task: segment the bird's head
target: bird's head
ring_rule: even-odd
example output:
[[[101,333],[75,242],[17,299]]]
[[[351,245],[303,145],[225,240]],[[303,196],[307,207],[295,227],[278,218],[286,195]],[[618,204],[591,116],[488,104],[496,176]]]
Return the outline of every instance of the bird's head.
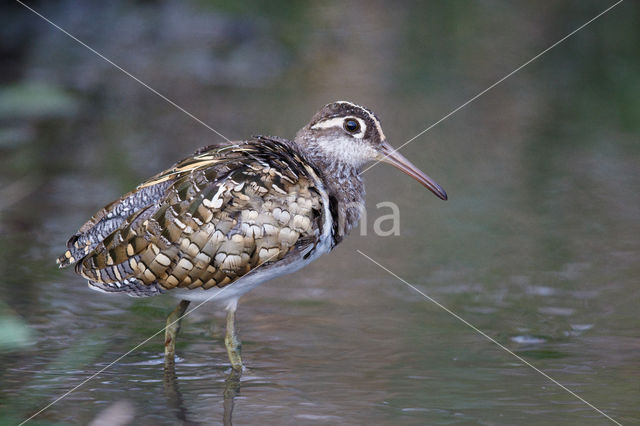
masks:
[[[360,171],[365,164],[372,161],[382,161],[390,164],[417,180],[441,199],[446,200],[448,195],[439,185],[388,144],[379,120],[375,114],[368,109],[350,102],[338,101],[327,105],[314,115],[311,121],[297,133],[295,140],[305,151],[315,157],[322,157],[326,162],[345,165]]]

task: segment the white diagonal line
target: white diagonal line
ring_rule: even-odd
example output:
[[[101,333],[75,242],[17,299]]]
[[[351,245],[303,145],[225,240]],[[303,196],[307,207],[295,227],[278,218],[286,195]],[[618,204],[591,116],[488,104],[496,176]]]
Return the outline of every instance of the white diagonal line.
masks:
[[[361,175],[407,145],[456,113],[488,92],[542,56],[596,20],[624,1],[619,0],[582,25],[577,28],[530,59],[480,92],[470,99],[448,113],[441,118],[395,149],[363,170],[360,174]]]
[[[73,35],[35,10],[20,0],[15,0],[20,4],[69,37],[92,52],[93,53],[119,70],[170,104],[196,121],[224,139],[229,142],[231,142],[228,138],[184,108],[179,105],[137,77],[114,62]]]
[[[360,250],[355,250],[360,254],[415,291],[475,331],[505,351],[549,380],[605,417],[612,422],[620,426],[623,426],[617,421],[573,391],[565,386],[555,379],[506,347],[490,336],[451,310],[417,288]]]
[[[197,305],[192,309],[186,312],[181,316],[158,331],[132,348],[122,355],[117,358],[101,369],[94,373],[83,381],[66,392],[47,405],[42,408],[18,425],[21,426],[28,422],[49,408],[75,391],[82,386],[108,369],[139,348],[147,343],[152,339],[166,330],[166,328],[173,325],[192,313],[200,307],[210,301],[240,280],[240,278],[224,287],[214,294]],[[242,279],[253,273],[272,259],[278,254],[276,253],[243,276]]]

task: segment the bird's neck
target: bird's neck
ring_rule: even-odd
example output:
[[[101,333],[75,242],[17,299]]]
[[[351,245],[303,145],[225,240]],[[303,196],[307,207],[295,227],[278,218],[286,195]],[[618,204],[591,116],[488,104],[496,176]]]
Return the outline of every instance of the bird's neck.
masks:
[[[363,182],[359,175],[360,170],[352,165],[335,158],[324,155],[320,150],[314,149],[312,145],[298,145],[305,156],[315,167],[320,174],[329,198],[331,215],[333,220],[333,229],[334,243],[338,244],[358,223],[364,208],[365,191]]]

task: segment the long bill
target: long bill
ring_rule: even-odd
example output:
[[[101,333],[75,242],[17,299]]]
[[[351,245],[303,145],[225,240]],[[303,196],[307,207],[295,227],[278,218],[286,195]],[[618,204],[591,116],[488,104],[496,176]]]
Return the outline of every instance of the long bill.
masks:
[[[448,197],[444,189],[431,178],[420,170],[407,159],[386,142],[384,142],[380,151],[383,156],[380,160],[392,165],[413,178],[419,182],[442,200],[447,200]]]

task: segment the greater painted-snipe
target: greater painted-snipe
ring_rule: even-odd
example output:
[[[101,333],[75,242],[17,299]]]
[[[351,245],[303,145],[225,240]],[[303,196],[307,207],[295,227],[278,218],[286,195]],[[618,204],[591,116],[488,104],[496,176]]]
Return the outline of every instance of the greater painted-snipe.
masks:
[[[297,270],[335,247],[358,221],[364,205],[364,186],[359,173],[367,162],[380,160],[389,163],[416,179],[441,199],[448,199],[445,191],[389,145],[376,115],[367,109],[352,103],[340,101],[325,105],[297,134],[293,141],[275,137],[258,136],[246,141],[206,147],[150,179],[97,212],[67,243],[68,249],[58,260],[61,268],[76,263],[76,272],[87,278],[92,289],[141,297],[170,293],[182,300],[169,317],[165,334],[165,357],[173,360],[180,319],[191,301],[209,299],[213,288],[229,287],[218,298],[226,304],[227,318],[226,347],[233,370],[241,370],[240,344],[234,326],[238,298],[260,283]]]

